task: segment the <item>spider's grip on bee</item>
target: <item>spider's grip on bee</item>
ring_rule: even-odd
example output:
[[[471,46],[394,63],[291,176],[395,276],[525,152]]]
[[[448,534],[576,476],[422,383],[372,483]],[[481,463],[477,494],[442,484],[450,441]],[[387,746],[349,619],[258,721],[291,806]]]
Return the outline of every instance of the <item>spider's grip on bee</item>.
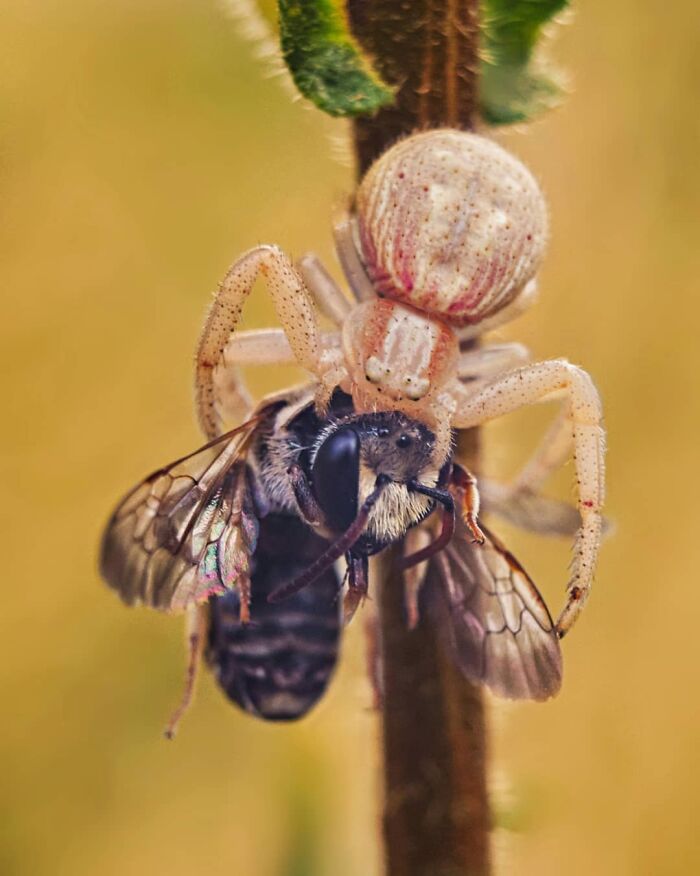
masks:
[[[336,221],[336,247],[350,295],[346,295],[317,257],[308,253],[296,265],[278,246],[256,246],[231,266],[210,306],[196,356],[196,409],[209,445],[148,477],[120,503],[108,525],[102,545],[101,574],[126,602],[198,613],[204,632],[192,642],[184,706],[189,701],[201,649],[227,695],[248,712],[269,720],[293,720],[306,714],[323,695],[337,662],[343,616],[347,622],[371,591],[367,560],[391,544],[402,543],[408,626],[423,622],[423,609],[441,628],[464,675],[508,698],[546,699],[560,689],[562,669],[559,641],[579,616],[593,580],[603,526],[604,442],[601,401],[588,374],[562,359],[532,364],[520,344],[470,346],[469,340],[514,318],[532,304],[548,233],[547,207],[535,178],[515,157],[485,137],[446,128],[402,139],[375,162],[359,185],[352,211]],[[541,532],[577,533],[566,604],[556,625],[529,575],[480,518],[480,488],[455,451],[458,432],[553,397],[562,399],[562,407],[540,446],[511,485],[485,485],[488,509]],[[291,362],[306,368],[310,381],[301,388],[282,391],[253,406],[240,369],[245,364]],[[240,332],[242,309],[258,276],[264,280],[281,328]],[[574,455],[577,508],[546,499],[540,491],[548,476]],[[332,331],[319,330],[319,313],[332,322]],[[335,567],[344,558],[347,570],[343,578]]]

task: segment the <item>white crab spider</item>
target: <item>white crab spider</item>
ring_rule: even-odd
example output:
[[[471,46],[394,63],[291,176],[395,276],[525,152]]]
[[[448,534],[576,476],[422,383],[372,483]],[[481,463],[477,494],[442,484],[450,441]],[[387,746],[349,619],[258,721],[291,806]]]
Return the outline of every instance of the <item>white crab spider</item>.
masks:
[[[562,637],[573,625],[590,591],[601,538],[604,485],[604,436],[599,395],[586,372],[562,359],[524,365],[527,355],[521,345],[511,344],[464,350],[464,341],[519,315],[534,300],[536,275],[547,239],[546,203],[534,178],[519,161],[489,139],[448,128],[414,135],[396,144],[371,167],[359,186],[354,214],[342,219],[335,228],[338,253],[355,302],[351,304],[315,256],[306,256],[296,268],[278,246],[258,246],[244,255],[228,270],[209,312],[197,353],[197,408],[201,426],[210,438],[221,432],[222,420],[238,416],[249,399],[235,368],[239,364],[297,362],[313,375],[319,384],[318,403],[322,407],[336,386],[352,395],[356,410],[397,409],[433,428],[446,458],[453,429],[467,429],[554,396],[564,396],[562,411],[507,496],[534,489],[573,452],[580,526],[576,538],[567,602],[556,624]],[[264,276],[282,329],[236,333],[244,303],[258,275]],[[337,331],[323,333],[318,326],[318,310],[333,322]]]

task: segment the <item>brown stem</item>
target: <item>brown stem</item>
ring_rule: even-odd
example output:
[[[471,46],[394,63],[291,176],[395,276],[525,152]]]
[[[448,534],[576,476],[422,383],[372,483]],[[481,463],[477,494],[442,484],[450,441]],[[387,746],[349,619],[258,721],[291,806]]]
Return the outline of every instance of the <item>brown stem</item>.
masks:
[[[489,836],[490,818],[486,788],[486,734],[482,691],[462,678],[447,653],[442,633],[423,618],[418,628],[410,632],[406,625],[403,586],[397,550],[388,556],[380,597],[381,633],[384,680],[383,732],[385,781],[384,832],[387,876],[483,876],[490,872]],[[477,115],[478,0],[346,0],[352,29],[383,79],[398,88],[396,104],[353,124],[359,175],[396,139],[417,129],[446,126],[473,128]],[[478,434],[474,431],[465,435],[459,453],[472,470],[478,469]]]
[[[479,3],[474,0],[347,0],[348,13],[353,31],[383,79],[398,88],[395,104],[382,109],[373,118],[360,118],[354,123],[356,148],[360,173],[397,138],[417,129],[451,126],[470,129],[477,119],[478,27]]]

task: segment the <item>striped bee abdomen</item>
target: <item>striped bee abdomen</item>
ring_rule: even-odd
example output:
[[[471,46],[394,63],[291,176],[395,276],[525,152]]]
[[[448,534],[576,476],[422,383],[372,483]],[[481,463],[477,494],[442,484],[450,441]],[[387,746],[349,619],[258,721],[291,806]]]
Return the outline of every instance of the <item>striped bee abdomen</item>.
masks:
[[[341,623],[339,598],[340,580],[334,568],[330,568],[313,585],[278,603],[268,603],[267,598],[272,591],[304,570],[325,550],[328,545],[297,517],[285,514],[271,514],[261,520],[258,544],[252,562],[250,622],[242,625],[239,619],[239,597],[235,591],[210,599],[210,619],[207,660],[227,696],[250,714],[271,721],[290,721],[304,716],[319,700],[327,688],[338,658]]]

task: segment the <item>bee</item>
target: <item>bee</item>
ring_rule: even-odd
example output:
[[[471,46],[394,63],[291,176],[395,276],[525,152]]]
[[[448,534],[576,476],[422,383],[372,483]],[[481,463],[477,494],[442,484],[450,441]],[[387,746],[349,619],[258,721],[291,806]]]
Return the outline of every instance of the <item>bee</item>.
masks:
[[[444,461],[435,436],[425,425],[397,411],[355,412],[350,396],[337,389],[322,416],[314,403],[314,386],[266,399],[244,424],[147,477],[120,502],[106,527],[99,562],[103,577],[128,605],[141,604],[167,611],[187,611],[190,617],[190,653],[185,693],[165,732],[170,737],[190,701],[200,658],[203,654],[225,694],[248,713],[265,720],[288,721],[304,717],[322,697],[337,665],[343,621],[348,621],[368,593],[368,558],[416,530],[422,537],[419,548],[402,559],[405,570],[424,569],[428,589],[436,592],[456,658],[465,674],[506,696],[542,699],[555,693],[561,682],[561,660],[556,630],[547,609],[530,579],[497,539],[479,525],[476,482],[451,454]],[[417,621],[417,598],[410,598],[412,623]],[[341,557],[347,565],[343,580],[336,569]],[[455,507],[470,509],[456,516]]]

